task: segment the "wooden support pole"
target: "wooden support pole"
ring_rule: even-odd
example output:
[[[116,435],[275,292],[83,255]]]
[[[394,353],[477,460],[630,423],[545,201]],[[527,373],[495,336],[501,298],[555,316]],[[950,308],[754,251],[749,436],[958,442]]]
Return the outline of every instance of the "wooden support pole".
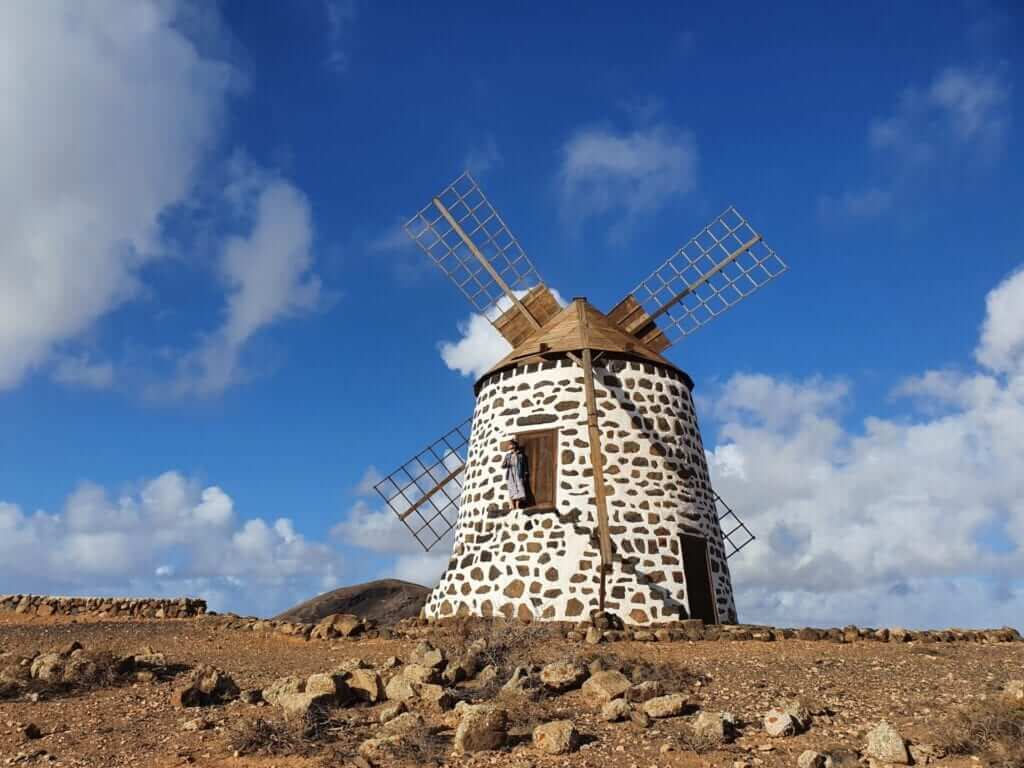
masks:
[[[583,340],[586,345],[582,351],[581,365],[583,369],[588,432],[590,448],[590,457],[593,476],[601,559],[599,601],[599,608],[602,612],[605,608],[607,574],[611,567],[612,553],[607,511],[607,503],[604,479],[603,456],[601,448],[601,435],[598,421],[594,381],[592,352],[589,346],[589,333],[584,301],[577,299],[577,307]]]

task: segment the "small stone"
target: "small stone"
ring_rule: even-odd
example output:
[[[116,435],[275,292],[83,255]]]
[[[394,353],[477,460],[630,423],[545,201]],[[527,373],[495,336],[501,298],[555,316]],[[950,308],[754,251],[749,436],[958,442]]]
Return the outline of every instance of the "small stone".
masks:
[[[772,737],[782,737],[795,735],[799,730],[799,725],[792,715],[778,708],[772,708],[764,717],[763,723],[766,733]]]
[[[365,622],[358,616],[347,614],[331,614],[323,619],[315,626],[310,635],[311,639],[317,639],[328,640],[340,637],[351,637],[362,633],[366,628]]]
[[[379,715],[378,721],[380,724],[384,724],[394,719],[407,711],[407,705],[403,702],[396,702],[398,703],[388,705],[382,709]]]
[[[451,692],[439,685],[433,684],[422,684],[417,687],[417,694],[419,699],[427,704],[443,711],[448,711],[454,706],[455,700]]]
[[[798,768],[826,768],[827,756],[823,753],[812,750],[805,750],[798,756],[797,763]]]
[[[433,669],[438,669],[444,665],[445,659],[444,654],[427,641],[423,641],[418,644],[411,657],[411,662],[426,667]]]
[[[791,699],[783,702],[779,709],[792,716],[800,732],[805,730],[811,725],[811,714],[807,706],[797,699]]]
[[[702,711],[697,717],[691,727],[693,732],[699,739],[715,743],[725,742],[731,734],[732,726],[732,718],[724,713],[711,711]]]
[[[382,731],[389,735],[397,734],[400,735],[405,735],[419,731],[426,727],[424,719],[421,715],[409,712],[404,712],[393,718],[383,725]]]
[[[303,692],[284,694],[278,697],[275,703],[283,712],[286,718],[303,717],[313,712],[327,708],[335,701],[334,696],[327,693],[318,693]]]
[[[623,696],[631,686],[629,679],[619,671],[602,671],[592,675],[582,686],[582,691],[588,698],[592,697],[598,701],[603,703]]]
[[[539,696],[540,692],[535,680],[528,669],[524,667],[517,667],[514,671],[510,679],[504,684],[499,692],[499,696],[515,696],[522,697],[532,700],[536,700]]]
[[[487,665],[478,673],[474,679],[474,681],[479,688],[487,687],[493,684],[497,680],[498,672],[497,668],[493,665]]]
[[[587,629],[584,641],[588,644],[593,645],[599,644],[604,641],[604,631],[593,626]]]
[[[200,665],[193,670],[185,684],[172,691],[172,704],[179,707],[209,706],[226,703],[235,700],[239,697],[240,690],[232,678],[224,672],[214,667],[206,665]]]
[[[625,696],[626,700],[633,703],[642,703],[647,701],[664,695],[663,687],[659,681],[645,681],[638,684],[633,685],[626,691]]]
[[[632,709],[630,713],[630,719],[633,726],[638,729],[645,729],[650,727],[653,722],[650,716],[642,709]]]
[[[688,698],[682,694],[676,693],[653,698],[643,703],[643,711],[652,718],[661,718],[672,717],[680,715],[688,705]]]
[[[276,680],[269,686],[262,691],[262,698],[268,703],[272,705],[276,705],[280,697],[285,695],[305,692],[306,679],[295,676],[288,676]]]
[[[34,723],[28,723],[20,729],[22,737],[27,740],[34,740],[42,738],[43,734],[39,726]]]
[[[546,723],[538,726],[534,729],[532,737],[534,746],[544,752],[555,755],[567,754],[575,751],[579,745],[579,734],[570,720],[560,720]]]
[[[185,721],[181,727],[183,731],[190,732],[204,731],[213,727],[213,723],[204,718],[196,718],[194,719]]]
[[[358,748],[359,757],[366,761],[370,766],[381,766],[386,765],[400,758],[405,741],[399,734],[382,738],[374,738],[363,741]]]
[[[41,680],[45,682],[56,683],[63,681],[64,675],[65,658],[56,653],[45,653],[38,656],[31,662],[30,673],[32,678]]]
[[[383,700],[385,696],[385,690],[379,674],[375,670],[358,668],[348,672],[345,678],[345,682],[352,695],[359,700],[374,704]]]
[[[883,721],[867,734],[866,755],[881,762],[905,765],[909,763],[909,756],[906,743],[902,736],[887,721]]]
[[[631,705],[624,699],[614,699],[603,706],[601,712],[601,719],[607,722],[618,722],[629,718],[632,710]]]
[[[308,694],[327,696],[339,702],[343,702],[349,698],[349,689],[342,676],[325,673],[316,673],[307,678],[304,692]]]
[[[508,734],[508,714],[505,709],[489,705],[479,705],[465,711],[455,733],[454,746],[456,752],[472,752],[496,749],[504,745]]]
[[[547,689],[560,693],[571,690],[582,684],[587,678],[589,673],[586,669],[577,663],[565,661],[551,663],[543,667],[540,674],[541,681]]]

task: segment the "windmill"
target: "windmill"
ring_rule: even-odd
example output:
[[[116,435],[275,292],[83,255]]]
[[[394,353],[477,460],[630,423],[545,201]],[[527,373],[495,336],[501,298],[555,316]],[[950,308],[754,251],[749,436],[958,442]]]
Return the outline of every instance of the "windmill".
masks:
[[[507,341],[512,351],[475,382],[475,413],[376,484],[377,492],[427,552],[455,531],[451,560],[423,609],[428,617],[475,615],[568,621],[605,608],[636,625],[694,616],[710,623],[737,621],[727,560],[755,538],[711,486],[691,395],[692,379],[660,354],[784,272],[787,266],[733,207],[726,209],[605,314],[581,297],[562,307],[497,211],[467,171],[442,191],[404,225],[409,236]],[[529,468],[527,505],[519,509],[509,504],[501,462],[503,446],[514,436],[522,448]]]

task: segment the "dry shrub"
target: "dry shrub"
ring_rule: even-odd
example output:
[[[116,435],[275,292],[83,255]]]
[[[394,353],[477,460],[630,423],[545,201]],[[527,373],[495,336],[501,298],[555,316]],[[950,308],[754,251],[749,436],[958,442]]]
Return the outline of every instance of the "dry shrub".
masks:
[[[1021,768],[1024,764],[1024,705],[999,698],[980,702],[959,711],[951,724],[949,737],[944,746],[948,752],[960,754],[984,754],[991,765],[1003,768]]]
[[[29,694],[36,693],[45,698],[54,698],[84,693],[93,690],[125,684],[133,679],[134,669],[130,662],[109,652],[90,652],[74,657],[78,663],[74,670],[74,674],[60,681],[48,681],[29,677],[28,666],[10,666],[0,672],[0,700],[17,698]]]
[[[327,711],[314,706],[300,719],[281,721],[273,721],[260,718],[240,721],[231,728],[229,738],[232,748],[242,755],[280,756],[284,755],[307,756],[316,752],[337,732],[337,725],[331,721]]]
[[[430,764],[440,764],[445,762],[452,748],[451,740],[440,736],[429,728],[425,728],[403,736],[394,751],[396,759],[406,761],[418,766]]]
[[[699,755],[711,751],[721,746],[722,742],[720,739],[710,733],[697,731],[692,725],[686,724],[682,729],[678,736],[679,742],[686,748]]]
[[[606,669],[619,670],[635,683],[647,681],[659,681],[666,692],[687,691],[701,677],[680,664],[660,662],[639,661],[629,658],[625,658],[613,652],[593,654],[588,661],[600,661]]]
[[[241,720],[230,729],[229,739],[230,747],[241,755],[253,755],[276,756],[305,754],[309,746],[301,737],[298,729],[286,722],[274,722],[260,718],[249,720]]]
[[[527,623],[511,620],[494,620],[482,635],[488,644],[481,655],[482,666],[492,665],[499,671],[499,678],[508,679],[517,667],[529,667],[542,662],[543,656],[539,651],[540,647],[553,641],[562,641],[562,635],[558,628],[549,624],[539,623]]]

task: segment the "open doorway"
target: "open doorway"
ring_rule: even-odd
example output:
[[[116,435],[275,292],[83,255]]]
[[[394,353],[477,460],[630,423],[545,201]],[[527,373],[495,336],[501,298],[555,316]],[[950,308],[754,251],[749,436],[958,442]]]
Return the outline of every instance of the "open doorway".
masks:
[[[690,618],[701,619],[707,624],[717,624],[718,621],[709,565],[707,543],[706,538],[684,534],[680,536],[687,595],[690,612]]]
[[[528,471],[527,508],[554,508],[556,504],[557,463],[558,459],[557,446],[558,430],[541,430],[516,434],[516,439],[526,457]]]

